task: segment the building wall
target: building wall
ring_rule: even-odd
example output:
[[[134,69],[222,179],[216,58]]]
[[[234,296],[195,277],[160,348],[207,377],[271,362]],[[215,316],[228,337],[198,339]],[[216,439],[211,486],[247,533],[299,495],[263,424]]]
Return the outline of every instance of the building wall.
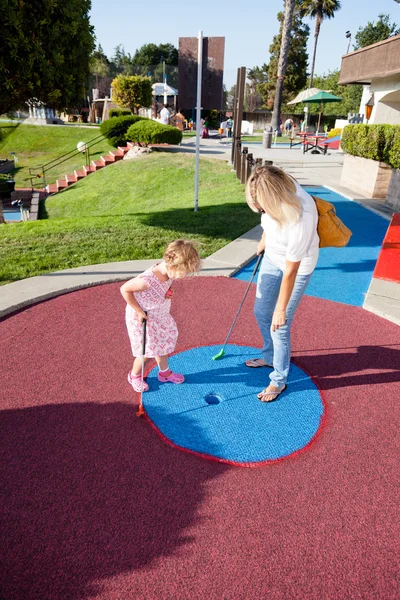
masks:
[[[374,94],[374,104],[369,124],[400,124],[400,74],[394,76],[372,80],[370,85],[364,87],[363,95],[361,101],[360,110],[360,114],[365,114],[365,104],[368,100],[372,91]]]

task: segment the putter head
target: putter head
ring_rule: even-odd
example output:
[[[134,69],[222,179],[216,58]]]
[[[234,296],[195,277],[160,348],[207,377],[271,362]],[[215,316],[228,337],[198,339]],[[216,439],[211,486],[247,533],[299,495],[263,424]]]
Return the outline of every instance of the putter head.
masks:
[[[212,357],[213,360],[217,360],[223,357],[225,353],[224,349],[222,348],[217,354]]]

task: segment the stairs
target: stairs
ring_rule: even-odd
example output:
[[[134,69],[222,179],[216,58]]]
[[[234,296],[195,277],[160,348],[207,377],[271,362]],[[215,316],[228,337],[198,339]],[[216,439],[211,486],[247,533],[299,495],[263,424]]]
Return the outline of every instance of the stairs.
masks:
[[[100,159],[91,161],[91,165],[85,165],[80,169],[75,170],[73,173],[67,174],[62,179],[58,179],[55,184],[46,185],[46,191],[48,195],[54,194],[59,192],[96,171],[118,161],[123,159],[124,156],[135,144],[128,142],[127,146],[121,147],[115,150],[111,150],[108,155],[99,157]]]

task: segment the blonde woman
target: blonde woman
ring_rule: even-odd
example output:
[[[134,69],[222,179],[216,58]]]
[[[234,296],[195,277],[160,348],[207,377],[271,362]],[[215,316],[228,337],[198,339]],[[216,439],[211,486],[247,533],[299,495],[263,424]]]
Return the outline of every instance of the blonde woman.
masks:
[[[249,368],[268,367],[274,369],[270,375],[270,384],[257,395],[261,402],[272,402],[285,390],[290,366],[290,330],[295,312],[309,282],[316,265],[319,253],[319,238],[317,232],[318,215],[314,199],[301,188],[299,184],[282,170],[273,166],[257,167],[251,174],[246,186],[246,199],[249,206],[254,212],[262,213],[261,224],[264,231],[257,249],[257,255],[264,253],[258,278],[254,313],[264,341],[261,358],[250,359],[245,363]]]

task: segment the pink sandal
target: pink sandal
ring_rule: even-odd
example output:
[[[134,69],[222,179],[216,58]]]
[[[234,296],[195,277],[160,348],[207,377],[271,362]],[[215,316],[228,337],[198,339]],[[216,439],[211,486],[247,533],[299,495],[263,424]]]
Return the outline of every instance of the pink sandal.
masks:
[[[128,375],[128,382],[131,384],[134,391],[138,392],[142,392],[148,391],[149,387],[147,383],[143,380],[143,382],[142,383],[141,375],[136,376],[132,375],[132,374],[131,370]]]
[[[179,384],[183,383],[185,379],[183,375],[175,373],[169,369],[165,371],[159,371],[158,376],[158,380],[161,382],[169,382],[177,384]]]

